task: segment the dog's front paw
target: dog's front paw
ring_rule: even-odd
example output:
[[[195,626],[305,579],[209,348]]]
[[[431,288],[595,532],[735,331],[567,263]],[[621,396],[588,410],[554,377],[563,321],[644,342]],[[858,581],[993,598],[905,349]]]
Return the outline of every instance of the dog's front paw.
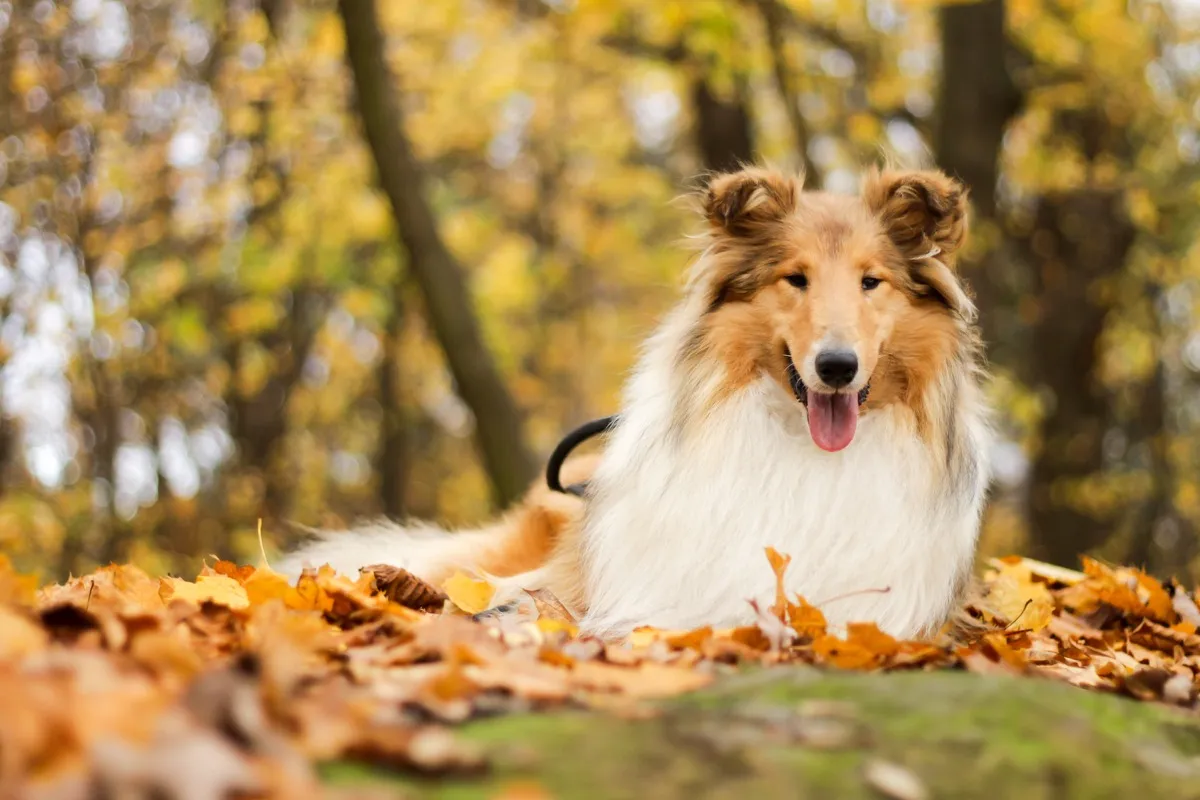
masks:
[[[508,602],[497,605],[473,615],[472,618],[476,621],[498,620],[504,618],[517,617],[521,616],[522,609],[519,601],[514,599]]]

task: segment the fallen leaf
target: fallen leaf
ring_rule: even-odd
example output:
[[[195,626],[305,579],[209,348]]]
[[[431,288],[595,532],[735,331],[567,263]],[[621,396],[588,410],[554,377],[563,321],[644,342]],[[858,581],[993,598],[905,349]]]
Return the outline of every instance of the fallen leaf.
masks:
[[[468,614],[477,614],[489,609],[494,592],[494,587],[486,581],[474,579],[461,572],[457,572],[442,583],[442,589],[452,604],[462,611]]]
[[[997,576],[990,582],[986,599],[986,608],[1001,618],[1011,627],[1040,631],[1048,625],[1053,615],[1055,607],[1053,597],[1044,583],[1033,581],[1033,572],[1023,560],[1015,564],[1003,564]]]
[[[527,595],[533,599],[539,616],[539,621],[544,620],[561,623],[568,628],[577,628],[577,621],[568,609],[546,588],[535,590],[525,590]]]
[[[405,607],[420,610],[440,610],[447,598],[446,594],[425,581],[403,569],[383,564],[377,564],[362,568],[361,572],[373,576],[375,587],[393,602]]]
[[[1016,566],[1028,571],[1032,575],[1046,579],[1054,583],[1060,583],[1067,586],[1071,586],[1086,580],[1088,576],[1084,573],[1033,559],[1016,556],[989,559],[988,564],[1001,572],[1008,567]]]
[[[769,564],[774,574],[776,583],[776,596],[775,603],[769,610],[783,621],[787,621],[787,611],[788,603],[786,594],[784,574],[791,560],[791,555],[782,555],[772,547],[767,547],[765,550]]]
[[[234,609],[243,609],[249,606],[247,591],[238,581],[225,575],[199,575],[194,583],[175,578],[165,578],[160,580],[160,595],[165,603],[175,600],[185,600],[199,605],[208,601]]]

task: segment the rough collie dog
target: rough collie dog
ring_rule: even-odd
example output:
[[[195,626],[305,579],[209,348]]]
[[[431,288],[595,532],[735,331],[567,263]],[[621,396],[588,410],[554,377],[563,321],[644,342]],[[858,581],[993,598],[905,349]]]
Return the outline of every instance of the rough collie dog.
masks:
[[[759,168],[712,178],[702,198],[708,230],[681,301],[647,341],[600,459],[575,459],[564,468],[567,481],[588,479],[582,500],[538,486],[497,524],[466,533],[386,524],[324,537],[288,557],[285,572],[327,562],[343,572],[379,562],[400,566],[436,585],[459,568],[491,576],[499,604],[526,589],[547,588],[575,613],[584,632],[617,637],[642,624],[671,629],[746,624],[755,618],[749,600],[771,601],[775,589],[764,548],[791,555],[787,587],[821,608],[832,625],[868,620],[897,637],[933,634],[952,613],[970,574],[987,482],[988,427],[980,387],[980,350],[972,304],[953,269],[967,230],[965,188],[935,171],[870,171],[858,196],[803,191],[801,178]]]

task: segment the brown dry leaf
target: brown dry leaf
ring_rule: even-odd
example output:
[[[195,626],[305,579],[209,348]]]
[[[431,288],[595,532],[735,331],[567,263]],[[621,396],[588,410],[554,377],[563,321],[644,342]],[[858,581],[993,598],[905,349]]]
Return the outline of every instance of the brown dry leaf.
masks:
[[[408,608],[419,610],[440,610],[447,598],[446,594],[423,580],[403,569],[383,564],[377,564],[361,568],[363,573],[373,577],[375,587],[391,601]]]
[[[462,611],[468,614],[477,614],[489,609],[495,592],[494,588],[489,582],[472,578],[462,572],[457,572],[442,583],[442,589],[452,604]]]
[[[559,623],[566,629],[577,629],[577,621],[571,613],[549,589],[538,589],[525,591],[533,600],[538,613],[538,621],[554,622]]]

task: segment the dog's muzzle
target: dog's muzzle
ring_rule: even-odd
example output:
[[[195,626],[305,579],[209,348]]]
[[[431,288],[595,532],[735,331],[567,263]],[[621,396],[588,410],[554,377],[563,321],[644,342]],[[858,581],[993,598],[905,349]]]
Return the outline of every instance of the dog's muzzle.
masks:
[[[786,372],[789,383],[796,398],[804,405],[808,406],[808,389],[802,380],[790,353],[790,349],[785,346]],[[860,406],[868,400],[870,389],[870,382],[858,392],[857,401]]]

